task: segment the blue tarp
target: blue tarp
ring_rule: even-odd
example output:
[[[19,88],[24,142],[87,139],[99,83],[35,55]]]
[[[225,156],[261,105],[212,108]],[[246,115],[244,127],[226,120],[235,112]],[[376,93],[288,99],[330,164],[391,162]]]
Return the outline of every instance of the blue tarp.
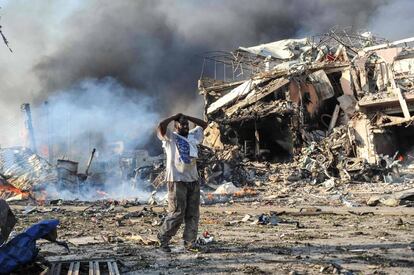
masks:
[[[36,247],[36,240],[42,238],[47,237],[49,233],[56,229],[56,228],[59,223],[59,221],[55,219],[51,220],[45,220],[33,225],[24,232],[19,234],[7,243],[0,247],[0,273],[9,273],[14,270],[18,266],[26,264],[34,260],[37,255],[38,251]]]

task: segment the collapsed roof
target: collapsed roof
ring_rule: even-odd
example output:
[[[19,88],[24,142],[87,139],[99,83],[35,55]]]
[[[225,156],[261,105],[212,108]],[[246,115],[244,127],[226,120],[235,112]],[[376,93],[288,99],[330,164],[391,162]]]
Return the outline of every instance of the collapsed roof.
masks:
[[[379,164],[385,155],[394,156],[400,155],[406,157],[414,147],[414,143],[406,142],[414,137],[414,128],[410,126],[413,119],[410,112],[414,110],[414,49],[409,45],[414,42],[414,37],[392,42],[373,36],[370,32],[362,33],[332,32],[311,38],[283,40],[251,47],[241,47],[231,53],[206,57],[203,67],[203,74],[199,82],[199,90],[205,101],[205,116],[212,124],[206,137],[205,144],[220,151],[226,146],[237,146],[245,157],[255,160],[265,160],[273,162],[293,160],[307,146],[329,136],[335,128],[344,125],[350,154],[346,157],[359,159],[371,164]],[[214,62],[214,78],[206,76],[208,72],[208,63]]]

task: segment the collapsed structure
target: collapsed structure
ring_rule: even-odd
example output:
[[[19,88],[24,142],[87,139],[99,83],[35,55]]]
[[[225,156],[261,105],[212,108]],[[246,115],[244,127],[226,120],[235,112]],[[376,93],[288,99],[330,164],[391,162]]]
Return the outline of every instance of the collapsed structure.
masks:
[[[204,115],[210,123],[206,133],[204,144],[219,153],[235,151],[241,159],[274,163],[286,162],[297,164],[300,169],[291,174],[304,178],[311,175],[321,181],[331,177],[353,180],[370,181],[387,179],[390,173],[397,175],[400,161],[409,161],[412,157],[410,153],[414,145],[411,139],[414,135],[413,118],[410,113],[414,107],[413,79],[414,75],[414,50],[410,45],[414,38],[391,42],[375,37],[370,33],[355,34],[333,31],[327,34],[311,38],[283,40],[251,47],[241,47],[230,53],[212,53],[204,58],[203,71],[198,87],[205,100]],[[209,68],[214,77],[207,77]]]
[[[215,188],[220,184],[231,182],[238,186],[249,184],[259,181],[265,182],[276,175],[284,180],[305,180],[320,182],[330,179],[371,182],[390,181],[399,177],[401,164],[409,164],[414,157],[411,151],[414,147],[414,128],[411,124],[414,118],[410,113],[414,108],[414,48],[410,47],[414,37],[393,42],[375,37],[370,33],[332,32],[311,38],[283,40],[251,47],[241,47],[231,53],[215,52],[205,57],[202,74],[198,84],[200,93],[205,99],[204,114],[209,123],[202,146],[199,151],[199,171],[204,182]],[[78,163],[63,159],[57,161],[57,165],[52,165],[37,155],[29,106],[25,105],[26,125],[31,135],[32,150],[25,148],[5,148],[0,150],[0,196],[6,198],[24,192],[40,190],[53,182],[60,189],[59,184],[64,184],[65,188],[75,192],[79,187],[113,180],[129,182],[133,186],[150,183],[157,188],[164,182],[164,155],[152,157],[144,150],[125,152],[106,161],[95,160],[91,166],[94,154],[93,150],[85,173],[78,173]],[[289,174],[280,171],[284,166]]]

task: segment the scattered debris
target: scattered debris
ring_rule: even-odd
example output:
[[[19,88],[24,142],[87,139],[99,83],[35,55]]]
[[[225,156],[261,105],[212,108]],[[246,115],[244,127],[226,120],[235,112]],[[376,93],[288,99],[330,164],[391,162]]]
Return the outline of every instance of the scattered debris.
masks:
[[[236,187],[233,183],[229,182],[221,185],[212,193],[222,195],[234,194],[241,191],[241,189]]]
[[[132,235],[130,236],[126,236],[125,239],[129,241],[134,241],[132,242],[140,243],[144,245],[155,245],[159,243],[159,242],[156,238],[152,238],[144,237],[140,235]]]
[[[348,226],[352,228],[376,213],[358,211],[358,205],[413,206],[414,190],[410,189],[414,180],[413,173],[414,128],[411,113],[414,109],[412,39],[384,44],[384,40],[369,35],[332,32],[318,37],[299,39],[289,39],[251,47],[241,47],[226,57],[225,66],[232,65],[231,78],[213,79],[203,76],[199,81],[199,90],[205,99],[204,113],[209,123],[203,143],[200,147],[198,164],[202,187],[202,205],[221,203],[226,206],[243,202],[244,212],[227,212],[218,218],[212,215],[203,222],[210,225],[209,229],[219,233],[214,236],[207,231],[197,238],[197,244],[210,246],[222,252],[221,239],[235,243],[231,249],[237,249],[237,245],[252,254],[246,247],[255,242],[258,234],[271,230],[267,237],[288,240],[287,248],[295,233],[295,248],[291,249],[269,246],[264,249],[270,255],[282,255],[299,259],[312,252],[312,258],[322,251],[326,256],[337,250],[366,256],[368,249],[335,247],[313,248],[309,240],[318,235],[313,218],[331,215],[325,220],[329,227],[320,239],[331,237],[332,226]],[[64,157],[51,164],[37,153],[33,134],[30,148],[16,147],[0,149],[0,197],[18,204],[22,200],[34,199],[34,203],[27,203],[15,213],[29,220],[41,215],[60,214],[66,220],[60,225],[67,230],[70,244],[80,251],[85,247],[103,246],[107,253],[116,252],[125,257],[137,257],[137,250],[149,249],[158,242],[154,236],[165,218],[164,199],[158,196],[163,185],[165,155],[151,156],[144,150],[124,152],[111,162],[99,162],[99,151],[92,151],[83,174],[78,171],[82,164]],[[34,258],[37,238],[46,237],[46,232],[33,236],[24,247],[29,253],[26,258],[18,262],[19,256],[7,257],[8,247],[23,249],[19,242],[31,229],[7,241],[16,220],[5,201],[0,200],[1,242],[0,265],[6,262],[10,270]],[[98,258],[94,256],[87,259],[49,260],[49,272],[59,274],[62,270],[75,273],[90,269],[94,275],[100,272],[118,274],[118,262],[123,269],[127,264],[114,258]],[[115,184],[126,182],[130,188],[141,188],[152,195],[141,202],[136,199],[115,200],[101,187],[109,177]],[[89,186],[96,192],[96,199],[89,205],[82,201],[51,196],[47,191],[49,186],[62,187],[78,195]],[[292,214],[299,220],[286,220],[283,212],[263,212],[259,207],[296,207],[304,207]],[[219,231],[220,226],[228,226],[229,231],[250,227],[248,241],[226,236]],[[311,267],[323,273],[337,274],[346,272],[340,265],[323,260],[321,265]],[[324,205],[341,207],[355,224],[333,216],[337,214],[322,209]],[[403,230],[412,226],[408,218],[385,221]],[[372,228],[358,227],[358,231],[352,232],[348,237],[365,236]],[[76,214],[83,224],[76,227],[70,222]],[[245,271],[263,273],[260,268],[249,266]],[[297,230],[309,225],[301,221],[306,218],[312,230]],[[62,206],[82,207],[78,212]],[[383,241],[387,235],[378,232],[378,237]],[[88,230],[93,231],[94,236],[86,236]],[[143,202],[153,207],[139,207]],[[57,220],[49,224],[56,228]],[[199,261],[203,259],[199,254],[195,259]],[[163,265],[162,260],[152,265]]]
[[[380,196],[377,195],[375,196],[370,197],[368,201],[367,200],[367,205],[371,206],[375,206],[381,203],[382,205],[393,207],[401,205],[408,204],[412,203],[414,200],[414,189],[412,188],[410,189],[401,191],[393,193],[394,194],[387,194]]]
[[[196,241],[196,244],[203,245],[205,245],[213,242],[214,241],[214,237],[207,231],[205,231],[201,234],[202,235],[198,237]]]

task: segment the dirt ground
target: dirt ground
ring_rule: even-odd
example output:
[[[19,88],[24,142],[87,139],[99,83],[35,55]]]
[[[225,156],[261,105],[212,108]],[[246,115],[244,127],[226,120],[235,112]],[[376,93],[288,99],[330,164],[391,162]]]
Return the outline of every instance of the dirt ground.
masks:
[[[154,206],[151,211],[150,206],[104,201],[92,203],[65,202],[61,205],[51,205],[37,206],[35,210],[23,205],[10,205],[19,220],[15,228],[18,233],[33,223],[45,219],[59,219],[58,239],[69,243],[70,252],[56,244],[45,241],[37,241],[40,251],[39,256],[51,262],[85,261],[80,268],[81,274],[88,273],[87,264],[91,259],[115,259],[122,274],[215,274],[219,273],[264,274],[414,274],[414,209],[407,207],[369,207],[321,206],[315,207],[307,205],[282,206],[281,201],[268,201],[218,204],[201,207],[201,216],[199,232],[208,231],[214,238],[213,242],[203,245],[200,251],[188,252],[184,250],[180,242],[181,230],[173,240],[172,246],[173,252],[169,254],[158,250],[154,241],[165,210],[162,206]],[[276,217],[275,225],[257,225],[258,215],[271,213]],[[62,272],[69,267],[62,265]],[[103,267],[100,274],[106,274]]]

